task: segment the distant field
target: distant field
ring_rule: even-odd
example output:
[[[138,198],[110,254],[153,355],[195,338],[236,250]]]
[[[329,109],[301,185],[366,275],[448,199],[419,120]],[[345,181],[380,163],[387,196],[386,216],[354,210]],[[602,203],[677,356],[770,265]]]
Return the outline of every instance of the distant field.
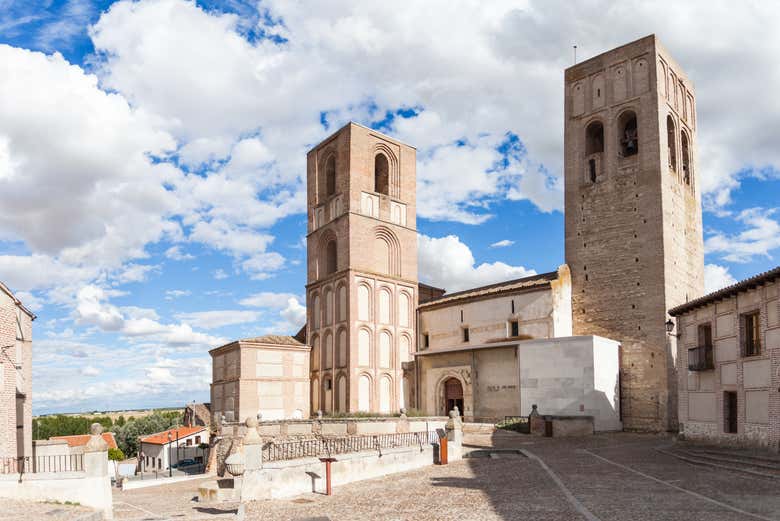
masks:
[[[124,416],[126,420],[131,417],[140,418],[150,415],[156,411],[175,411],[183,413],[184,408],[178,407],[170,407],[166,408],[160,408],[137,410],[98,411],[94,411],[71,413],[54,413],[35,416],[36,418],[61,415],[65,416],[102,417],[108,416],[112,421],[116,421],[119,416]]]

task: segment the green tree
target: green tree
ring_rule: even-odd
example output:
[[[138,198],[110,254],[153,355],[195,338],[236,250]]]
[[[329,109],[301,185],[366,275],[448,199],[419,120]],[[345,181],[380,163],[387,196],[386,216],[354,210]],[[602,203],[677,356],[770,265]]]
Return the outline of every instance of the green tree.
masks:
[[[108,459],[114,461],[123,461],[125,458],[126,460],[125,455],[121,449],[117,448],[109,448],[108,453]]]
[[[89,433],[92,423],[98,422],[102,425],[105,431],[110,430],[113,424],[112,420],[106,416],[95,417],[89,416],[69,416],[61,415],[45,416],[35,419],[33,423],[33,431],[35,439],[42,440],[46,440],[53,436],[80,435]]]
[[[120,427],[124,425],[125,425],[126,421],[125,417],[122,415],[120,415],[117,419],[115,423],[115,425],[116,425]]]
[[[181,412],[165,412],[155,411],[150,415],[140,418],[131,418],[122,426],[115,425],[112,430],[115,434],[118,446],[128,457],[136,456],[138,452],[138,438],[166,430],[177,425],[181,424],[182,416]]]

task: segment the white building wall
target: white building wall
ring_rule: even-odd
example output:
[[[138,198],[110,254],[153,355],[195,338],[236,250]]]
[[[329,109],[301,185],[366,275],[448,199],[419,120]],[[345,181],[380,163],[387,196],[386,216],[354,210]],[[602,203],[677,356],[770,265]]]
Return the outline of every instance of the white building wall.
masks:
[[[611,340],[594,336],[579,336],[520,342],[518,347],[519,357],[521,411],[530,411],[535,403],[541,415],[593,416],[596,431],[622,430],[619,406],[619,344]]]

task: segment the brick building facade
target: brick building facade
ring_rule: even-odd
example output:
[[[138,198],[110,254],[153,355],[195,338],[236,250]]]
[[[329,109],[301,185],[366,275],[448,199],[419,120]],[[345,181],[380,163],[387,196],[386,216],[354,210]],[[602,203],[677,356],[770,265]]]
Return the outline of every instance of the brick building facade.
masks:
[[[36,318],[12,293],[4,284],[0,282],[0,458],[32,456],[32,321]]]
[[[311,349],[311,410],[347,412],[361,411],[394,412],[405,406],[404,388],[408,386],[409,375],[405,373],[404,364],[409,362],[415,349],[414,313],[418,300],[416,206],[416,150],[378,132],[354,123],[349,123],[311,150],[307,155],[308,230],[307,339]]]
[[[731,445],[749,445],[780,449],[780,267],[669,310],[675,318],[681,351],[678,360],[680,433],[688,439],[713,441]]]
[[[565,255],[572,274],[572,303],[575,335],[598,335],[619,340],[622,344],[621,385],[624,426],[629,429],[676,430],[676,378],[674,362],[677,347],[664,328],[666,310],[703,294],[703,249],[701,205],[695,149],[696,137],[695,96],[691,81],[654,36],[649,36],[599,55],[565,70]]]

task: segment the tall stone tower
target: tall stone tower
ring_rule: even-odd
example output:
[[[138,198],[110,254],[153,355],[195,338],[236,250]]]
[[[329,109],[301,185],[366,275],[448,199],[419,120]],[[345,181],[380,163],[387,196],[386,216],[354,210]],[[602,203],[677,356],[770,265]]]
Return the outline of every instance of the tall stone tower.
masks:
[[[307,157],[308,225],[307,337],[311,346],[311,410],[350,412],[359,411],[393,413],[405,405],[404,390],[408,388],[402,364],[411,360],[415,342],[414,318],[417,301],[416,160],[416,150],[369,128],[351,122],[311,150]]]
[[[606,336],[621,342],[621,400],[624,425],[627,429],[654,430],[676,429],[676,339],[665,332],[666,310],[703,294],[703,242],[699,176],[696,166],[696,99],[692,84],[653,34],[570,67],[565,72],[565,255],[572,274],[574,333]]]

